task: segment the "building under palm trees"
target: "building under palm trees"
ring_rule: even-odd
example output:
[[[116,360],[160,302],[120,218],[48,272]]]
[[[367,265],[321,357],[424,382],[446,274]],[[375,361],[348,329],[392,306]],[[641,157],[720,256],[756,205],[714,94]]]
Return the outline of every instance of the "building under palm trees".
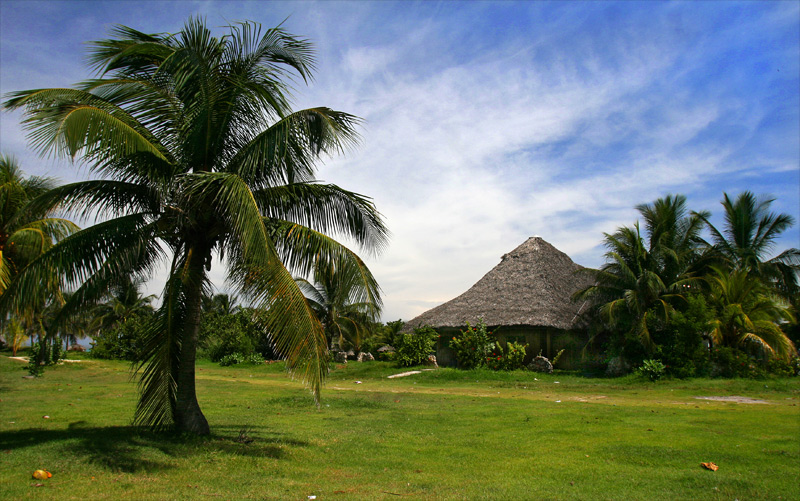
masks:
[[[541,351],[544,356],[553,357],[563,348],[565,352],[561,359],[566,366],[577,360],[587,338],[579,320],[584,304],[572,301],[572,294],[591,285],[591,279],[577,272],[583,268],[563,253],[540,237],[534,236],[501,258],[501,262],[463,294],[418,316],[407,323],[405,330],[429,324],[441,334],[437,347],[437,359],[441,365],[455,365],[455,360],[448,341],[469,323],[474,326],[482,319],[501,342],[512,341],[527,344],[528,359]]]

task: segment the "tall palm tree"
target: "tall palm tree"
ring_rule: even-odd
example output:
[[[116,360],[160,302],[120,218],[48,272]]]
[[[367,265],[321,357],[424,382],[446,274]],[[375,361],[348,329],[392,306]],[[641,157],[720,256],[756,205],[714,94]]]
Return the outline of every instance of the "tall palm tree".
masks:
[[[769,210],[774,199],[765,197],[759,198],[750,191],[741,192],[733,201],[726,192],[722,202],[725,212],[725,224],[722,230],[717,229],[709,220],[708,214],[698,215],[708,227],[712,236],[712,241],[708,246],[717,252],[727,267],[733,270],[743,270],[771,285],[786,298],[790,298],[800,293],[798,285],[798,272],[800,272],[800,249],[791,248],[774,257],[769,257],[780,234],[794,224],[794,220],[790,215],[774,213]]]
[[[703,252],[701,233],[704,226],[704,219],[710,216],[710,212],[689,212],[685,195],[668,195],[650,204],[642,204],[635,207],[645,221],[645,228],[648,235],[648,250],[652,255],[660,277],[667,283],[674,283],[683,279],[690,275],[700,276],[709,262],[709,255]]]
[[[634,337],[650,352],[654,347],[649,325],[654,321],[667,322],[675,302],[681,298],[686,288],[694,284],[705,260],[704,255],[699,251],[700,233],[704,214],[690,214],[686,207],[686,198],[681,195],[669,195],[650,204],[636,206],[645,223],[645,237],[641,233],[638,221],[633,227],[621,227],[613,234],[605,234],[606,262],[600,269],[581,270],[595,279],[595,284],[575,294],[577,300],[592,300],[604,321],[618,329],[623,328],[622,334]]]
[[[327,369],[324,331],[291,274],[308,275],[318,261],[356,260],[356,254],[327,234],[344,235],[365,251],[378,251],[386,241],[388,231],[370,199],[335,186],[314,181],[315,164],[322,156],[339,152],[357,143],[359,118],[323,107],[291,112],[285,79],[308,80],[315,65],[311,44],[279,28],[264,30],[252,21],[229,26],[227,35],[216,38],[200,19],[190,19],[177,34],[146,34],[125,26],[113,29],[114,38],[91,43],[90,59],[101,75],[70,89],[40,89],[13,93],[4,105],[9,109],[24,108],[32,142],[41,151],[81,157],[101,179],[67,185],[38,200],[44,208],[60,202],[83,214],[96,213],[107,219],[62,241],[37,261],[62,270],[65,283],[77,288],[71,300],[73,306],[95,299],[120,275],[149,277],[162,259],[170,263],[162,304],[149,328],[136,422],[158,427],[173,424],[178,430],[206,435],[210,431],[195,394],[195,362],[202,298],[207,292],[213,254],[226,261],[229,284],[237,292],[268,312],[261,317],[291,369],[311,386],[316,400]],[[35,282],[40,265],[16,282],[15,301]]]
[[[379,317],[382,304],[378,284],[363,264],[350,260],[340,260],[328,269],[322,262],[314,271],[313,283],[303,277],[295,279],[324,327],[328,343],[341,349],[348,343],[355,349],[359,350],[372,325]]]
[[[738,269],[730,272],[720,268],[713,268],[712,273],[705,278],[710,283],[709,304],[716,309],[716,314],[710,325],[712,340],[719,345],[746,349],[754,348],[766,356],[787,359],[797,351],[792,342],[780,328],[777,323],[783,320],[793,320],[790,310],[770,295],[770,291],[760,281],[751,279],[746,270]]]

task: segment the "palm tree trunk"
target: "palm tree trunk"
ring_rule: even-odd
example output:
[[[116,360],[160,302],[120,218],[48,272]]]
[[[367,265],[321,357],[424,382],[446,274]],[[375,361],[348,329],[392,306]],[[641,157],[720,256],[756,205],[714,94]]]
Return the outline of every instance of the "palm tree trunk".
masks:
[[[185,328],[181,342],[180,359],[176,381],[176,403],[174,419],[177,431],[203,435],[210,434],[210,427],[200,408],[196,397],[195,378],[195,371],[196,353],[200,323],[201,301],[204,270],[205,252],[198,252],[196,247],[189,255],[188,277],[185,286],[185,294],[187,311]]]

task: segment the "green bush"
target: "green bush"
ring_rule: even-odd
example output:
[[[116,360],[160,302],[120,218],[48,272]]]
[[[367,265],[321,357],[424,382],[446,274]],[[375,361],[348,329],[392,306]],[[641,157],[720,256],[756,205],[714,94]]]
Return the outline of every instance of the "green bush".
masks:
[[[800,375],[800,358],[795,355],[788,362],[781,359],[772,359],[767,362],[765,369],[770,374],[781,377],[792,377]]]
[[[485,365],[494,346],[493,340],[483,320],[479,319],[477,326],[473,327],[468,323],[466,330],[462,330],[459,336],[452,338],[450,345],[454,352],[460,369],[471,369],[480,367]],[[494,355],[496,360],[498,355]]]
[[[144,336],[146,325],[151,318],[147,315],[136,315],[130,317],[125,321],[106,331],[101,331],[94,336],[89,354],[90,358],[105,359],[137,361],[141,360],[144,343]]]
[[[703,296],[699,294],[695,294],[686,296],[686,302],[681,311],[674,311],[669,324],[664,326],[663,330],[655,334],[654,341],[659,345],[654,354],[659,359],[665,364],[667,373],[674,377],[683,378],[708,375],[711,370],[709,353],[703,338],[703,334],[713,316],[713,311],[707,305]]]
[[[664,376],[667,367],[659,360],[649,359],[648,360],[644,360],[642,365],[637,372],[651,381],[654,382],[660,379]]]
[[[257,353],[253,353],[248,355],[244,355],[238,352],[234,352],[221,358],[219,361],[219,365],[224,367],[233,365],[242,364],[256,365],[263,364],[265,361],[261,355]]]
[[[406,333],[396,337],[395,355],[395,359],[401,367],[405,367],[423,364],[433,352],[438,335],[435,330],[428,326],[414,328],[413,334]]]
[[[242,310],[232,314],[207,313],[202,316],[199,340],[200,349],[198,355],[202,358],[207,358],[214,362],[220,362],[224,357],[237,353],[246,356],[256,353],[267,356],[272,356],[271,343],[266,338],[266,333],[254,321],[249,311]]]

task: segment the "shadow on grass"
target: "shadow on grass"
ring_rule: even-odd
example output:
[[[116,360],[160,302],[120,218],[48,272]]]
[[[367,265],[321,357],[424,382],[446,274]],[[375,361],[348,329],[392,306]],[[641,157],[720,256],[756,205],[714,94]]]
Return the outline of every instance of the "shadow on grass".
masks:
[[[197,456],[212,457],[216,454],[232,456],[265,457],[280,459],[285,458],[285,447],[306,447],[308,442],[293,439],[260,427],[215,426],[212,435],[203,437],[170,433],[152,432],[131,426],[91,427],[81,421],[70,424],[67,430],[26,429],[17,431],[0,432],[0,450],[10,450],[42,446],[51,443],[73,456],[111,471],[128,473],[163,470],[175,467],[173,459]]]

